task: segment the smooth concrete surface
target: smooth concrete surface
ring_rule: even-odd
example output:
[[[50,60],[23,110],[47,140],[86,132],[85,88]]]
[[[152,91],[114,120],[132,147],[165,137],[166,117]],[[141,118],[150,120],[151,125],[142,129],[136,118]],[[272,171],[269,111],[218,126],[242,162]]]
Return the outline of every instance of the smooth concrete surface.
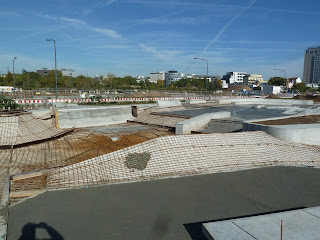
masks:
[[[169,114],[173,116],[180,116],[195,117],[203,114],[210,113],[217,113],[222,111],[226,111],[231,112],[231,116],[229,120],[240,121],[256,119],[268,118],[275,117],[279,117],[283,116],[284,109],[274,109],[258,108],[254,108],[255,105],[238,106],[232,105],[227,106],[209,107],[184,110],[174,111],[161,112],[167,114]]]
[[[288,118],[289,117],[281,118],[274,118],[262,119],[250,121],[243,121],[243,131],[263,131],[267,133],[272,136],[282,140],[298,143],[308,144],[313,145],[320,145],[320,123],[310,124],[300,124],[278,125],[266,125],[260,124],[257,122],[262,121],[282,119]]]
[[[58,109],[59,119],[59,124],[60,128],[83,127],[87,127],[107,125],[124,123],[133,119],[131,107],[132,106],[127,105],[123,106],[117,106],[101,107],[91,108],[69,109]]]
[[[169,107],[182,106],[182,104],[180,100],[158,100],[157,102],[157,106],[163,108]]]
[[[230,118],[231,116],[231,112],[230,112],[222,111],[224,112],[209,113],[205,114],[189,119],[179,122],[176,124],[175,131],[176,134],[188,134],[192,132],[190,131],[197,131],[200,129],[204,128],[204,126],[208,124],[212,119],[223,119]]]
[[[208,102],[204,99],[192,99],[190,100],[186,100],[186,103],[191,104],[205,104]]]
[[[286,99],[268,99],[256,98],[252,98],[246,99],[248,98],[238,99],[229,98],[226,98],[222,99],[217,99],[218,104],[232,104],[232,103],[236,105],[250,105],[254,104],[273,105],[314,105],[313,100],[306,100]]]
[[[250,217],[240,218],[203,224],[203,230],[208,239],[220,240],[231,239],[235,240],[250,239],[261,239],[268,240],[281,239],[281,219],[283,222],[283,239],[298,240],[316,240],[320,239],[320,207],[315,207],[311,208],[308,208],[275,213]]]
[[[40,228],[39,223],[42,222],[53,229],[65,239],[72,240],[90,239],[135,240],[175,240],[202,239],[202,223],[248,215],[258,214],[286,209],[304,207],[314,207],[320,205],[320,169],[310,168],[282,167],[265,168],[234,172],[192,176],[151,181],[109,185],[90,188],[50,191],[27,200],[10,208],[8,230],[8,240],[18,239],[23,235],[21,230],[32,231],[35,227]],[[37,239],[41,238],[37,234]]]

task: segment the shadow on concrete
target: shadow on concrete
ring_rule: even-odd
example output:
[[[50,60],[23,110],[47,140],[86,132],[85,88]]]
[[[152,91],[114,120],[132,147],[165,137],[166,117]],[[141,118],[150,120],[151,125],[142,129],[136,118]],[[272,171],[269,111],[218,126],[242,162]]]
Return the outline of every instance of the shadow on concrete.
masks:
[[[297,210],[305,208],[305,206],[301,206],[303,207],[300,207],[285,209],[274,211],[265,212],[256,214],[253,214],[236,217],[220,219],[211,220],[207,221],[184,224],[183,224],[185,228],[190,236],[192,240],[207,240],[207,238],[204,234],[202,230],[202,224],[207,223],[221,221],[236,219],[251,217],[263,215],[271,214],[289,211]]]
[[[23,228],[22,229],[22,234],[19,240],[34,240],[38,239],[57,240],[64,240],[63,236],[55,230],[55,229],[43,222],[38,223],[40,224],[30,223],[25,224]],[[49,236],[50,238],[47,237]]]

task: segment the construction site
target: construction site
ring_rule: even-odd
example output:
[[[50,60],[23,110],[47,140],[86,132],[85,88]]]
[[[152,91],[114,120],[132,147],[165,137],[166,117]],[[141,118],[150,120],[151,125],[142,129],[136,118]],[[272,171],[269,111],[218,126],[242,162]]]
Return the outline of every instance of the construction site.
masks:
[[[56,239],[206,239],[200,224],[210,221],[283,210],[319,206],[320,202],[320,142],[319,138],[320,122],[319,118],[320,108],[311,100],[263,99],[220,99],[215,101],[191,100],[182,103],[178,100],[160,101],[156,104],[147,104],[113,107],[70,108],[52,109],[48,112],[8,111],[0,111],[0,154],[1,166],[0,170],[1,204],[2,235],[8,239],[29,239],[48,238],[49,226],[57,231]],[[75,229],[86,229],[86,234]],[[189,205],[182,199],[189,199]],[[280,130],[281,138],[276,135]]]

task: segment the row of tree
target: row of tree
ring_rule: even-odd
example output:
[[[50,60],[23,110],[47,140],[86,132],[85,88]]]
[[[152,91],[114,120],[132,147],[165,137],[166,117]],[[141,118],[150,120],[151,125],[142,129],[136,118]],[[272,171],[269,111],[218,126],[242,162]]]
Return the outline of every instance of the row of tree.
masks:
[[[268,84],[268,85],[281,86],[287,86],[287,83],[290,82],[294,81],[297,79],[295,78],[290,78],[288,79],[280,77],[273,77],[269,79]],[[314,89],[310,87],[307,87],[303,82],[301,83],[295,83],[290,90],[297,92],[313,92],[319,90],[320,90],[320,89]]]
[[[92,78],[81,75],[76,77],[63,76],[59,70],[57,73],[57,80],[58,88],[71,89],[121,89],[144,89],[155,90],[164,89],[167,87],[168,90],[205,90],[205,79],[182,79],[176,82],[172,82],[169,86],[165,86],[165,80],[158,80],[157,83],[151,82],[148,79],[138,82],[134,77],[128,76],[121,78],[112,73],[108,73],[107,77],[100,76],[99,78]],[[15,76],[10,72],[5,76],[0,78],[0,86],[14,86],[14,78],[16,88],[21,88],[25,90],[29,90],[43,88],[55,88],[55,71],[50,71],[47,76],[43,77],[35,72],[28,72],[23,69],[21,74],[15,74]],[[208,84],[208,89],[209,91],[221,89],[221,81],[219,80]]]

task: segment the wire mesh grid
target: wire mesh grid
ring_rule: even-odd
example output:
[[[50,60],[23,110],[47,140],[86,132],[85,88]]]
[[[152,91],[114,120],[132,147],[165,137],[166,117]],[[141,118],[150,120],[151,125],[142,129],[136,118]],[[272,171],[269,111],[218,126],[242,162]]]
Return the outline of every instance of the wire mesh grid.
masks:
[[[263,132],[242,132],[240,133],[210,134],[168,136],[162,137],[139,144],[71,165],[50,171],[47,176],[47,189],[53,189],[78,187],[98,185],[104,183],[119,183],[129,181],[137,181],[148,180],[172,176],[177,176],[204,173],[210,173],[234,171],[253,168],[271,166],[305,166],[320,167],[320,153],[319,149],[300,144],[293,144],[276,139]],[[126,164],[130,155],[148,153],[150,158],[145,169],[141,170],[129,168]]]

